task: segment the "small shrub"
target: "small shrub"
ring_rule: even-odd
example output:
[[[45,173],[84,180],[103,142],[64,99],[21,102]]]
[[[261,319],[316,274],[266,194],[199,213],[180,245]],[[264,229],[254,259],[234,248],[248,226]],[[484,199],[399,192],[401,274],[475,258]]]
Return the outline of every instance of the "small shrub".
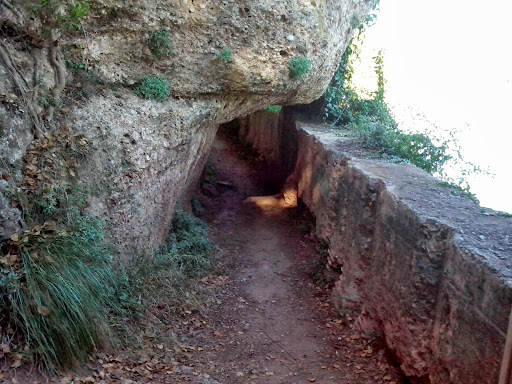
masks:
[[[67,5],[70,18],[73,20],[78,22],[81,19],[87,15],[90,9],[90,4],[88,3],[84,3],[76,2],[78,3],[69,4]]]
[[[290,74],[293,79],[297,79],[302,78],[305,74],[309,72],[311,68],[311,62],[308,58],[304,57],[299,57],[295,58],[292,58],[289,63],[289,68]]]
[[[88,67],[86,64],[79,62],[74,62],[73,60],[69,59],[64,59],[65,66],[75,71],[88,71]]]
[[[156,31],[152,33],[147,43],[154,58],[159,60],[164,59],[170,57],[173,53],[173,45],[171,35],[169,29],[161,29],[163,30]]]
[[[168,81],[160,77],[154,77],[148,76],[143,79],[139,87],[135,88],[135,94],[140,97],[147,100],[152,100],[163,101],[170,96],[170,85]]]
[[[232,56],[232,51],[229,49],[223,49],[220,54],[219,57],[223,64],[227,65],[229,63],[233,61]]]
[[[188,277],[199,275],[203,269],[209,269],[211,261],[209,257],[212,248],[212,244],[208,239],[208,227],[204,222],[196,218],[185,212],[177,212],[172,222],[172,230],[167,242],[164,254],[171,257],[176,268],[181,271]]]

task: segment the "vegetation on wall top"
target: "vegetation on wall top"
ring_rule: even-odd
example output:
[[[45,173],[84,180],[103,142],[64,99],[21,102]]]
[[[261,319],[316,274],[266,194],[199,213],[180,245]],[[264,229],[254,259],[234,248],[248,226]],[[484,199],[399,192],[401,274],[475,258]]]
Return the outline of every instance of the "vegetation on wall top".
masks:
[[[466,173],[482,171],[477,167],[470,163],[463,161],[460,150],[452,132],[450,138],[439,138],[434,131],[427,133],[413,133],[405,132],[399,128],[391,112],[385,99],[385,84],[383,56],[381,50],[374,58],[374,70],[377,80],[377,88],[374,92],[362,91],[356,91],[352,78],[354,70],[353,62],[358,56],[361,40],[357,37],[351,43],[343,55],[339,66],[324,95],[325,104],[324,115],[325,120],[329,122],[331,126],[338,129],[343,128],[362,139],[363,146],[376,151],[380,156],[409,162],[444,180],[448,179],[444,169],[448,161],[462,163],[469,168]],[[469,193],[469,186],[464,178],[454,183]],[[341,133],[340,129],[335,132]]]

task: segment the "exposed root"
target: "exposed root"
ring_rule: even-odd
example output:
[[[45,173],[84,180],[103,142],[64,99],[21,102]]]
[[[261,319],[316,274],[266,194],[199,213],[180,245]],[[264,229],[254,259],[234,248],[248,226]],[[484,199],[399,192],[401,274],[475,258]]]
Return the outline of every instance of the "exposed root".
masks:
[[[27,84],[25,80],[19,73],[15,67],[12,60],[11,56],[4,42],[0,40],[0,57],[4,65],[11,76],[13,82],[15,86],[20,92],[26,106],[28,112],[33,122],[34,126],[34,131],[35,137],[39,139],[44,137],[43,127],[40,116],[35,110],[32,103],[32,99],[28,95],[28,88]]]
[[[25,25],[25,19],[23,14],[8,0],[0,0],[0,12],[3,6],[4,7],[12,13],[16,19],[19,26],[21,26]]]
[[[48,55],[48,60],[55,73],[55,84],[51,91],[53,100],[53,105],[48,106],[48,112],[47,117],[48,121],[52,121],[55,105],[59,104],[61,95],[66,85],[66,75],[65,66],[62,60],[61,55],[61,51],[57,40],[55,40],[49,44]]]

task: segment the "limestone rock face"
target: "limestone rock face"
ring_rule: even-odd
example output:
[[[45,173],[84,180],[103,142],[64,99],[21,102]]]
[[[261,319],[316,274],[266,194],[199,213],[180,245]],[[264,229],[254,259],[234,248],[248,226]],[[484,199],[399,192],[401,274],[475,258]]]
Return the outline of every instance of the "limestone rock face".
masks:
[[[163,241],[177,201],[186,199],[187,190],[198,178],[218,125],[266,106],[276,104],[307,103],[319,97],[324,91],[355,28],[373,5],[373,0],[154,0],[142,1],[94,0],[78,31],[69,32],[69,23],[63,27],[55,14],[70,12],[63,6],[45,14],[38,1],[12,0],[0,4],[0,20],[7,32],[2,37],[0,71],[3,104],[0,116],[3,126],[0,132],[0,171],[8,181],[10,189],[21,193],[27,163],[24,156],[34,135],[38,136],[37,148],[46,148],[59,139],[46,140],[41,133],[51,135],[63,129],[71,139],[81,144],[71,144],[74,168],[70,171],[49,172],[48,164],[57,162],[53,152],[40,159],[34,150],[31,160],[39,184],[52,183],[51,175],[87,187],[90,194],[90,209],[93,214],[107,218],[118,246],[127,261],[132,255],[154,249]],[[156,76],[166,79],[171,85],[171,97],[165,101],[143,100],[135,96],[133,90],[145,76]],[[303,77],[293,76],[288,67],[292,58],[306,58],[312,67]],[[1,222],[0,236],[7,237],[18,227]],[[5,101],[9,94],[18,95],[15,101]],[[59,100],[48,97],[61,92]],[[11,137],[20,137],[15,144]]]
[[[175,96],[196,97],[203,95],[229,94],[245,99],[252,95],[264,95],[276,103],[306,103],[318,98],[323,92],[352,33],[354,22],[367,12],[373,2],[358,0],[279,0],[240,0],[234,1],[184,0],[174,1],[162,0],[121,2],[114,0],[99,0],[88,22],[92,26],[87,29],[90,41],[88,45],[89,56],[109,80],[133,83],[148,74],[163,75],[171,80]],[[148,43],[153,33],[165,29],[169,32],[172,53],[156,61]],[[289,64],[291,58],[305,57],[311,61],[311,72],[301,80],[290,79]],[[230,51],[231,61],[227,63],[221,60],[222,51]],[[262,103],[250,98],[242,103]]]

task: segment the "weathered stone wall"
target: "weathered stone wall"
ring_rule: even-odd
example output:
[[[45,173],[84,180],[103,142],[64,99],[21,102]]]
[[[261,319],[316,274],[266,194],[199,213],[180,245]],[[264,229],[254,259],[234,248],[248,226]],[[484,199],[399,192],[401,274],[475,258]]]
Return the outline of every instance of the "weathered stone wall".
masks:
[[[240,125],[239,132],[239,137],[242,143],[247,143],[257,148],[260,155],[269,163],[278,162],[280,158],[280,136],[278,127],[280,114],[276,112],[266,110],[261,113],[253,113],[246,117],[238,119]],[[249,128],[255,126],[260,128],[257,130]]]
[[[282,154],[287,152],[283,145],[290,144],[289,152],[297,150],[297,159],[293,177],[298,179],[298,195],[316,216],[317,235],[329,243],[329,266],[341,272],[333,294],[333,300],[341,312],[352,312],[359,317],[360,326],[371,332],[380,331],[406,375],[439,384],[480,384],[497,382],[512,300],[512,218],[501,217],[493,211],[484,210],[474,202],[441,185],[439,180],[411,165],[368,159],[353,139],[337,138],[324,126],[297,121],[279,128],[280,139],[275,142]],[[253,125],[246,130],[259,131],[259,126]],[[259,133],[253,132],[245,137],[257,137]],[[262,120],[250,117],[249,121],[257,122]]]
[[[63,20],[67,3],[12,0],[0,2],[0,23],[3,27],[0,45],[0,124],[0,175],[9,182],[0,181],[0,241],[23,228],[21,207],[12,208],[12,196],[23,193],[27,148],[37,135],[41,140],[37,148],[54,145],[55,140],[45,140],[41,132],[51,135],[63,128],[85,145],[71,173],[65,169],[65,158],[61,170],[50,169],[52,155],[34,160],[39,184],[64,183],[85,185],[91,193],[91,213],[108,218],[123,260],[158,247],[164,237],[177,202],[201,170],[218,125],[272,104],[289,104],[312,101],[323,93],[356,27],[353,20],[362,20],[375,1],[343,0],[300,1],[296,0],[239,0],[235,1],[179,0],[124,1],[102,0],[90,2],[91,10],[80,22],[84,29],[68,28]],[[163,77],[171,83],[171,97],[163,102],[142,100],[132,94],[140,79],[150,75]],[[147,43],[153,32],[168,30],[172,41],[172,55],[155,59]],[[305,56],[311,63],[311,70],[302,78],[294,78],[289,71],[290,59]],[[223,49],[231,52],[233,61],[224,63],[219,57]],[[57,5],[54,13],[45,11],[44,4]],[[71,59],[72,65],[65,69],[63,59]],[[53,61],[60,59],[60,65],[50,64],[53,50]],[[60,91],[63,71],[65,87]],[[59,100],[52,98],[60,92]]]

